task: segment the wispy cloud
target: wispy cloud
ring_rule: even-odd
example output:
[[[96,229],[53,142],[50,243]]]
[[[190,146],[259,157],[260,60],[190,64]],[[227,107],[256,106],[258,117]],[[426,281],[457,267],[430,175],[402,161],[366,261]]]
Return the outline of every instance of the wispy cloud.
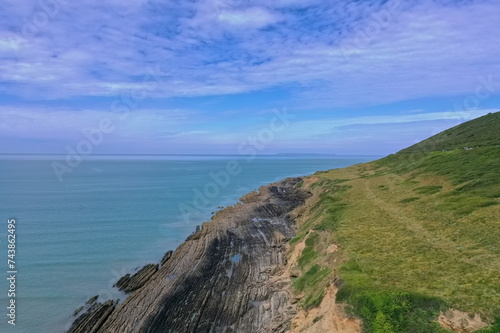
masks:
[[[172,75],[165,76],[168,87],[158,93],[163,97],[183,95],[229,94],[267,88],[285,83],[298,82],[303,85],[305,97],[320,96],[331,103],[344,104],[416,98],[433,94],[455,94],[465,92],[477,76],[500,72],[500,66],[496,60],[500,47],[495,32],[497,27],[495,18],[500,14],[499,5],[486,1],[477,1],[445,5],[432,1],[402,5],[392,15],[389,22],[362,48],[356,47],[358,34],[375,20],[370,15],[384,9],[380,1],[327,4],[311,2],[310,7],[296,9],[297,1],[281,1],[281,6],[258,3],[245,5],[232,1],[199,1],[173,5],[163,5],[157,2],[137,1],[128,2],[106,1],[61,2],[58,14],[31,39],[22,38],[22,27],[33,14],[41,11],[37,2],[27,2],[22,6],[2,0],[3,18],[0,28],[1,52],[1,89],[12,94],[52,96],[69,95],[81,96],[113,95],[145,73],[147,64],[158,64]]]
[[[34,116],[44,113],[46,122],[55,112],[42,107],[32,109],[30,121],[24,118],[29,102],[54,103],[63,108],[71,101],[112,99],[140,88],[144,77],[151,68],[159,68],[158,78],[163,84],[148,94],[148,99],[159,102],[178,98],[187,99],[181,109],[198,110],[201,119],[219,119],[201,111],[198,98],[264,93],[273,89],[287,96],[284,100],[291,108],[304,111],[324,108],[343,113],[377,105],[429,98],[462,99],[473,92],[480,76],[493,75],[497,87],[493,95],[498,96],[500,89],[500,45],[497,32],[500,7],[494,0],[430,0],[424,1],[382,0],[326,2],[318,0],[238,1],[234,0],[148,1],[89,0],[76,2],[61,0],[28,1],[0,0],[0,97],[8,101],[19,118],[15,120],[18,126],[43,123]],[[92,113],[67,111],[65,130],[93,119]],[[171,131],[187,136],[206,135],[205,131],[212,132],[210,124],[205,122],[202,129],[188,126]],[[1,108],[0,115],[3,120],[12,122],[13,113]],[[146,109],[143,114],[153,120],[159,113]],[[135,119],[136,124],[124,124],[123,128],[139,126],[141,120]],[[317,123],[314,130],[319,135],[324,127]],[[176,115],[168,106],[161,113]],[[95,109],[91,104],[80,108]],[[255,109],[250,117],[262,110]],[[222,107],[217,112],[229,111]],[[304,124],[303,130],[312,129]]]
[[[3,137],[15,136],[25,139],[35,139],[39,138],[65,140],[74,140],[82,136],[82,130],[86,129],[99,128],[100,121],[104,118],[110,119],[117,129],[112,132],[117,136],[134,138],[141,137],[145,138],[155,137],[160,133],[170,132],[178,133],[179,129],[188,128],[198,125],[200,120],[196,117],[196,112],[190,112],[185,110],[165,109],[144,109],[126,114],[126,118],[121,114],[98,110],[86,109],[34,108],[25,109],[16,107],[0,107],[0,131]]]

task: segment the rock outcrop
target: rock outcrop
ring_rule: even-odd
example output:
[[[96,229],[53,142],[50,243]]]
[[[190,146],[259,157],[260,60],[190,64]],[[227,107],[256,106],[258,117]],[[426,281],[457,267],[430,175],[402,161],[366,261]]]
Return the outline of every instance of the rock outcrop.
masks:
[[[145,285],[149,280],[158,270],[159,264],[148,264],[132,276],[128,274],[119,279],[115,285],[118,289],[126,293],[129,293],[138,289]]]
[[[111,301],[111,300],[104,303],[95,303],[82,315],[73,323],[69,331],[73,333],[79,333],[98,332],[106,320],[113,311],[117,305],[117,301]]]
[[[302,179],[293,178],[263,187],[241,199],[241,203],[218,212],[213,219],[179,246],[174,253],[167,253],[162,261],[161,266],[155,270],[149,265],[132,277],[124,277],[127,287],[134,281],[145,282],[121,304],[109,313],[100,309],[89,317],[89,311],[74,322],[78,329],[70,332],[102,333],[209,332],[215,333],[244,332],[284,332],[289,330],[291,319],[296,313],[292,298],[288,291],[291,282],[284,273],[286,265],[286,244],[294,235],[294,222],[289,216],[290,211],[303,204],[309,194],[294,186]],[[102,311],[103,317],[97,318]],[[141,272],[141,277],[134,278]],[[96,319],[101,320],[95,325]],[[88,326],[82,325],[89,322]]]

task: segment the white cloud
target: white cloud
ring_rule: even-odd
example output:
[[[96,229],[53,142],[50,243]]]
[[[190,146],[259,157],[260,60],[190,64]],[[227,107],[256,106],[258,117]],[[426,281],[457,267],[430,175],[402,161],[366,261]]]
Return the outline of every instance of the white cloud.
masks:
[[[113,135],[132,139],[156,137],[163,132],[170,131],[177,133],[181,129],[196,126],[198,120],[194,111],[175,109],[143,109],[126,113],[116,113],[92,109],[78,109],[39,107],[24,108],[0,106],[0,130],[3,138],[15,137],[26,139],[45,139],[74,140],[82,137],[82,129],[97,129],[102,119],[108,118],[113,124],[115,128]]]
[[[303,107],[381,104],[425,97],[469,94],[477,86],[477,77],[500,73],[500,45],[495,34],[500,6],[492,1],[473,1],[445,6],[442,1],[404,2],[388,21],[360,47],[356,40],[374,21],[373,14],[385,9],[382,1],[324,3],[319,1],[302,2],[283,0],[270,4],[260,1],[201,0],[176,4],[141,1],[125,2],[116,0],[61,2],[59,12],[31,39],[22,38],[23,18],[29,18],[40,9],[36,1],[18,2],[0,0],[3,12],[0,27],[0,91],[25,98],[58,98],[113,96],[136,88],[150,66],[157,64],[163,69],[163,88],[150,93],[150,97],[197,96],[235,94],[283,86],[297,86],[292,104]]]
[[[222,22],[234,26],[244,28],[260,28],[276,23],[280,20],[277,15],[270,13],[267,9],[256,7],[240,10],[230,10],[221,12],[218,16],[217,19]]]

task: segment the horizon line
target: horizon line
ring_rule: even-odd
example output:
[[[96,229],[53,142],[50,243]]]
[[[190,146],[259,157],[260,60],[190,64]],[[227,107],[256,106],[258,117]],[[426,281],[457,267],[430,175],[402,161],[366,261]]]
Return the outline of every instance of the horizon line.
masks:
[[[122,153],[111,153],[107,154],[91,154],[87,156],[94,156],[245,156],[240,154],[210,154],[204,153],[182,154],[169,153],[163,154],[144,154]],[[346,154],[324,153],[279,153],[271,154],[260,154],[257,156],[298,156],[302,155],[315,156],[386,156],[383,154]],[[53,155],[58,156],[65,156],[68,154],[56,153],[1,153],[0,151],[0,155],[32,156],[34,155],[43,156]]]

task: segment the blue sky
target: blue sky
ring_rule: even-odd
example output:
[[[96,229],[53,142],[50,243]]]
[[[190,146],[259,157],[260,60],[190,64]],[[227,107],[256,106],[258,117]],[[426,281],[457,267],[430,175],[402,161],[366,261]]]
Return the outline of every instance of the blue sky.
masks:
[[[255,137],[261,154],[287,153],[389,154],[462,122],[500,109],[500,4],[496,0],[344,1],[305,0],[247,1],[213,0],[130,1],[108,0],[91,1],[47,0],[34,1],[0,0],[0,153],[64,153],[88,138],[84,133],[95,133],[92,153],[189,153],[237,154]],[[99,136],[95,131],[103,119],[110,122],[111,129]],[[273,127],[277,113],[289,115],[285,122]]]

